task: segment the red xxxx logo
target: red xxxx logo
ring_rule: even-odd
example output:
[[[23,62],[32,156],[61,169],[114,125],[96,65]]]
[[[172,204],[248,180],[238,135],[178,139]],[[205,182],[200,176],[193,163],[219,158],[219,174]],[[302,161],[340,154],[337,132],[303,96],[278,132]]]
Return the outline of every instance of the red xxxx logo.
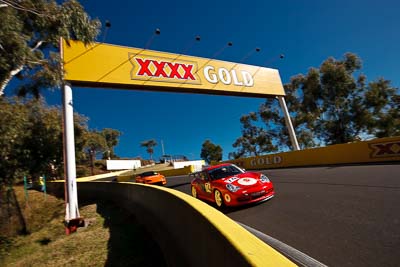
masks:
[[[373,158],[392,157],[400,156],[400,141],[396,141],[394,142],[381,143],[373,144],[369,144],[370,149],[372,149],[371,157]]]
[[[147,80],[162,81],[175,82],[173,81],[179,82],[186,81],[190,83],[199,83],[196,78],[195,71],[195,67],[196,65],[190,62],[176,62],[172,60],[164,58],[155,58],[153,57],[145,58],[145,56],[135,57],[131,57],[131,54],[129,54],[131,64],[134,66],[131,72],[131,79]]]

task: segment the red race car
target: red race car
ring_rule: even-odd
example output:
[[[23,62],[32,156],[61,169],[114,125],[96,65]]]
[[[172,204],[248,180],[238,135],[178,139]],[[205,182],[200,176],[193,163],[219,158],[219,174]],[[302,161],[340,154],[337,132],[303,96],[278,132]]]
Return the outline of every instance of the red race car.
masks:
[[[274,188],[272,183],[267,176],[261,173],[253,172],[246,172],[234,164],[226,163],[208,167],[199,172],[192,173],[193,179],[191,183],[191,192],[193,197],[214,202],[219,208],[226,206],[236,206],[268,200],[274,196]]]

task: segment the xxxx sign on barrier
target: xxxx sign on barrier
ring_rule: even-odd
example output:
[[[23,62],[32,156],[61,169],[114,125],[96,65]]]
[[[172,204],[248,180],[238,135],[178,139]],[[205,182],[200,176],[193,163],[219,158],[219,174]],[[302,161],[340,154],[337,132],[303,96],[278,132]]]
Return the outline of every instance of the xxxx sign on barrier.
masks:
[[[63,41],[63,47],[62,51],[64,63],[65,79],[74,85],[83,86],[150,90],[227,95],[252,96],[256,97],[269,96],[285,96],[278,70],[210,59],[127,47],[118,46],[101,43],[95,43],[85,46],[82,42],[68,41]]]
[[[400,140],[396,140],[398,141],[387,142],[375,143],[369,144],[369,146],[372,151],[370,155],[371,158],[385,158],[400,157]]]

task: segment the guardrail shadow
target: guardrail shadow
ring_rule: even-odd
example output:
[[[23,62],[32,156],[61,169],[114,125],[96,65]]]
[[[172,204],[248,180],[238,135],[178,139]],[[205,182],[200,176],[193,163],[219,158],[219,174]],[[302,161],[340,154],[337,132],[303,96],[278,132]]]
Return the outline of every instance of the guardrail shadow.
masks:
[[[7,188],[0,188],[0,238],[2,238],[3,231],[6,232],[14,232],[20,235],[28,235],[29,233],[27,226],[26,220],[23,213],[22,209],[16,195],[14,188],[11,187]],[[12,222],[11,218],[14,216],[17,219],[16,222]]]
[[[127,212],[113,203],[106,201],[90,201],[91,204],[95,203],[97,206],[97,213],[104,218],[103,228],[104,227],[109,229],[108,251],[107,260],[104,266],[133,266],[159,267],[167,266],[160,248],[147,229],[145,225],[139,223],[135,215]],[[90,204],[88,202],[82,205]]]

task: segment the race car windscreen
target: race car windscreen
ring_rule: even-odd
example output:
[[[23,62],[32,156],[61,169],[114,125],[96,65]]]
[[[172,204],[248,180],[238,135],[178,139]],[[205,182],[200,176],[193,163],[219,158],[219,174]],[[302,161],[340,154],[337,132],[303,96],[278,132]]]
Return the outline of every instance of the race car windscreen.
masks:
[[[155,175],[158,173],[154,172],[150,171],[151,172],[145,172],[140,175],[142,177],[146,177]]]
[[[209,173],[210,178],[213,180],[219,179],[227,177],[236,175],[237,174],[243,173],[245,172],[241,169],[233,165],[228,165],[230,166],[224,166],[220,168],[211,170]]]

